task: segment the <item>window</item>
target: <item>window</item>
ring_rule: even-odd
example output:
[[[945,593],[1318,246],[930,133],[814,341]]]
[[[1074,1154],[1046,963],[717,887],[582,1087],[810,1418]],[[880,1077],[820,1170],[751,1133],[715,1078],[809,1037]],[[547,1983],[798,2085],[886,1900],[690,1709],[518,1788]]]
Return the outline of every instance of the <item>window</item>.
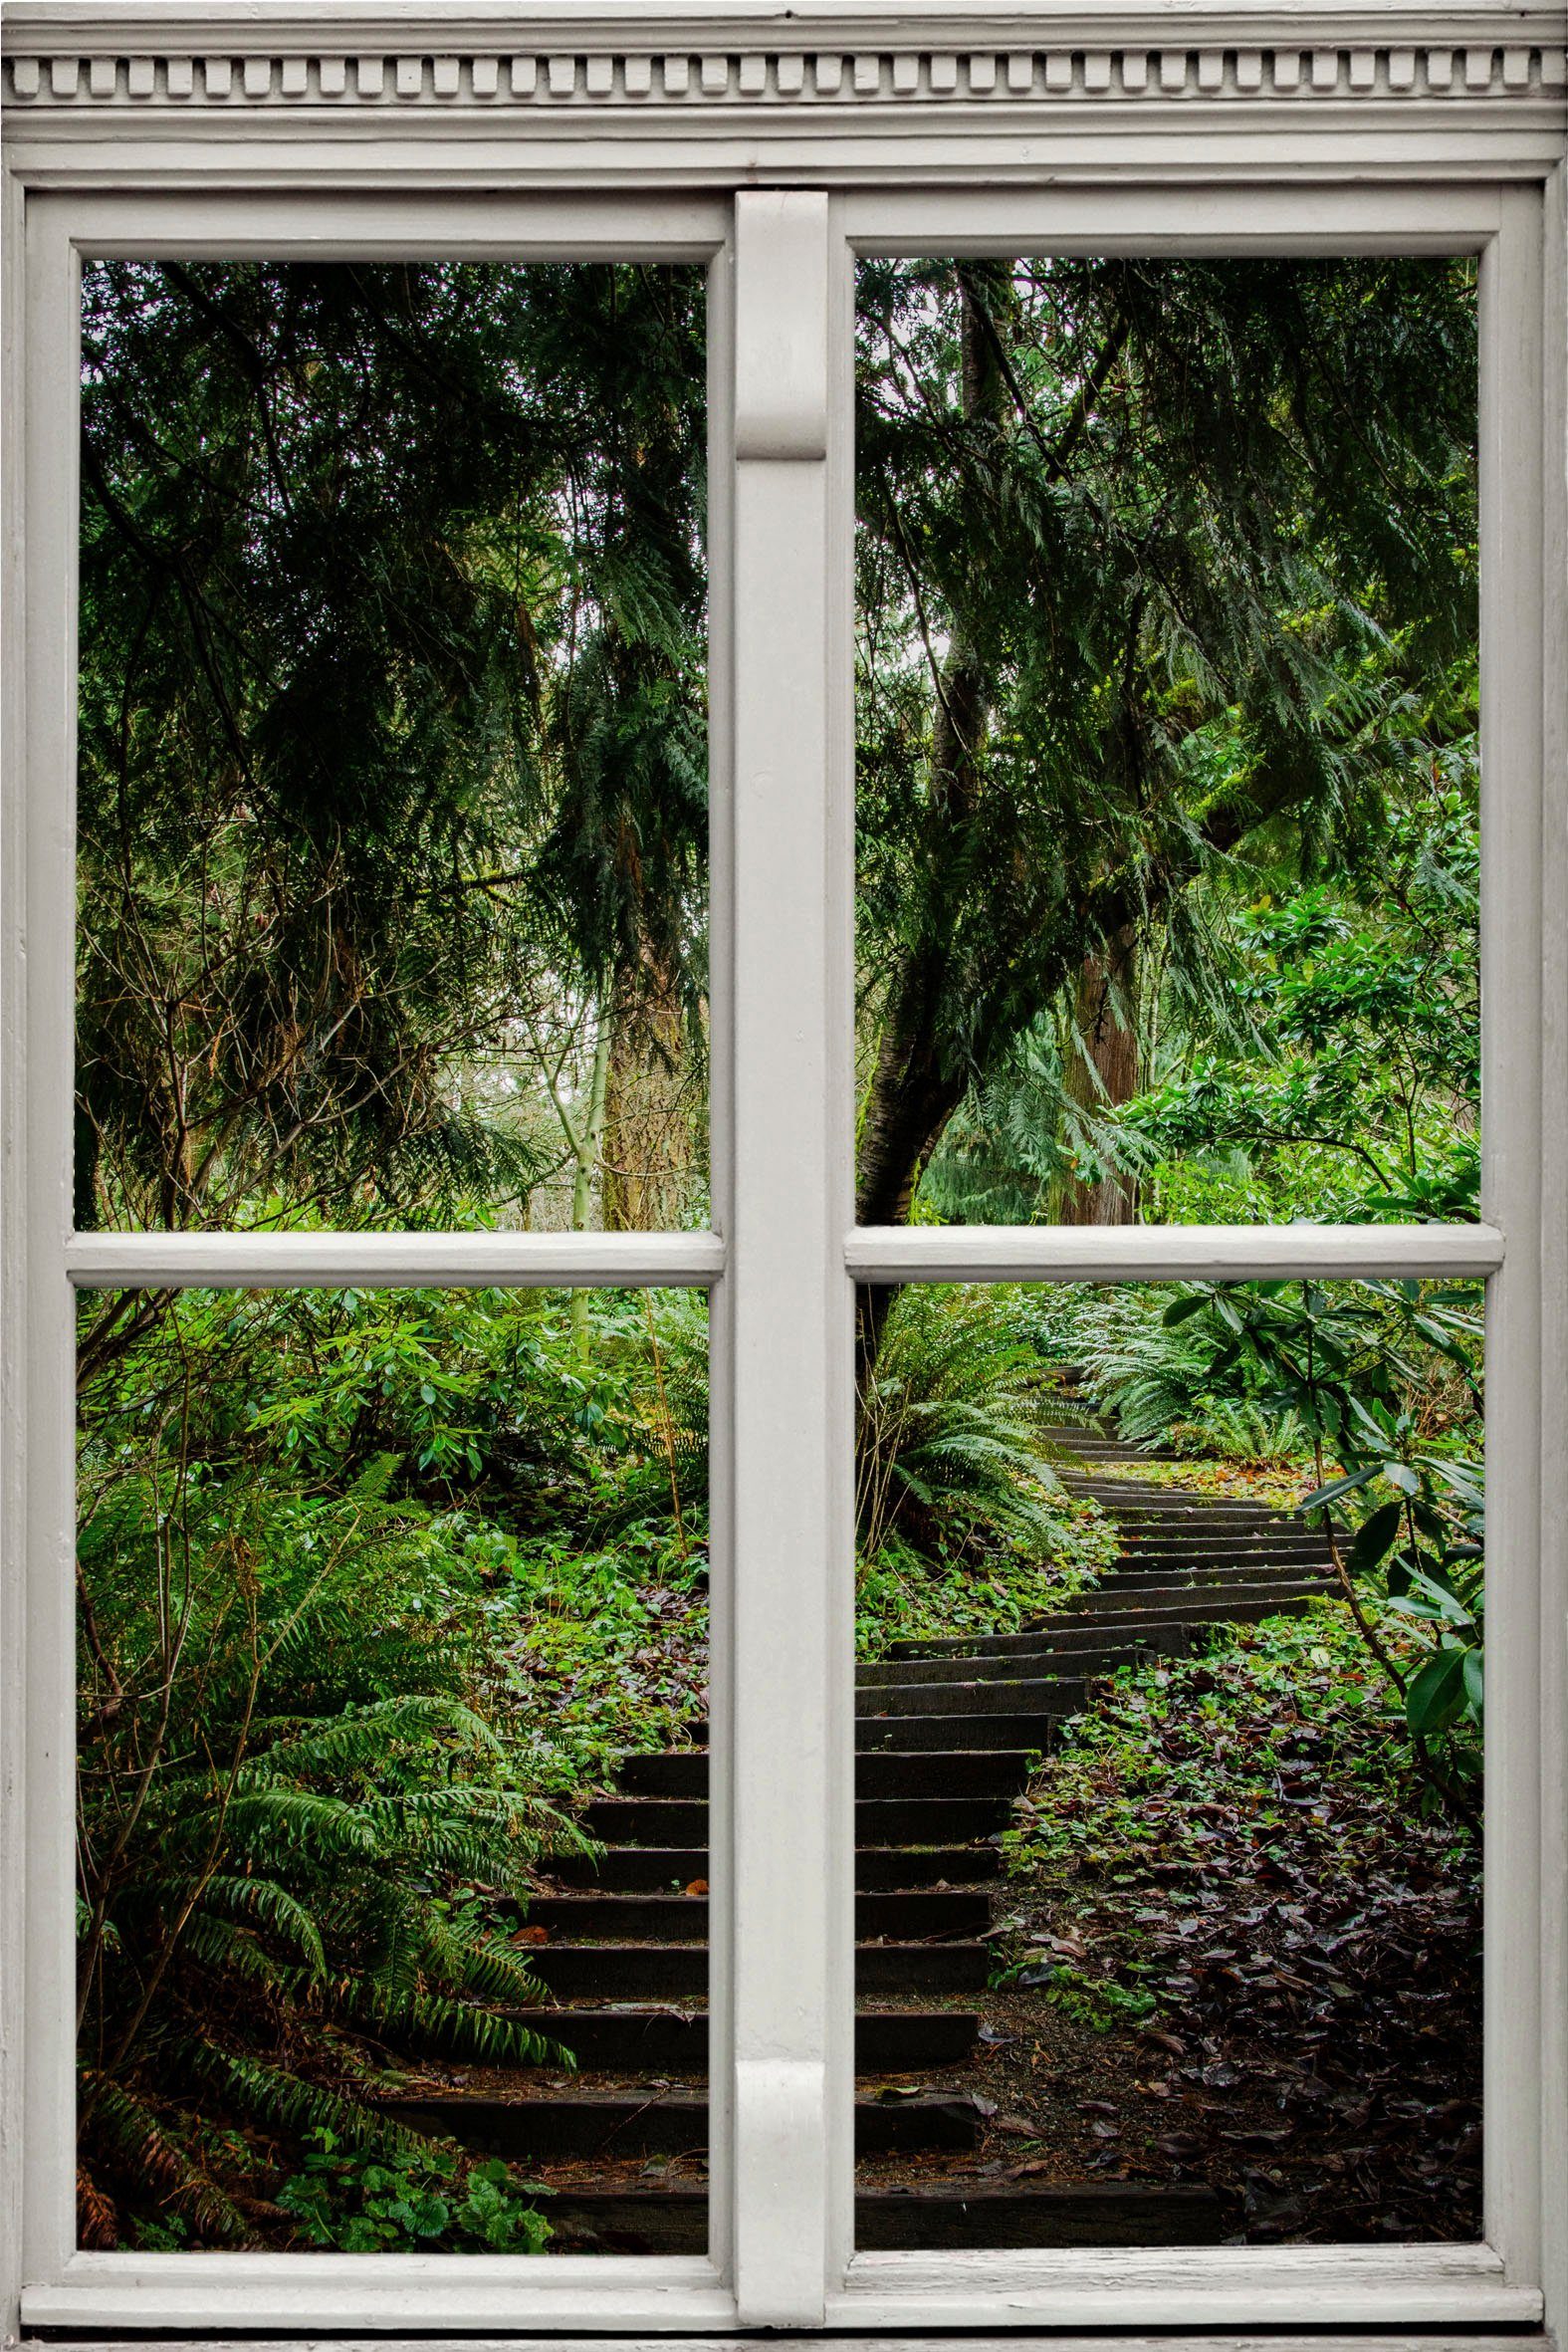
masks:
[[[1565,2312],[1563,1397],[1568,1394],[1564,1064],[1563,49],[1561,14],[1401,19],[1400,45],[1284,7],[1206,18],[1175,45],[1110,15],[1066,30],[1043,9],[984,38],[959,12],[481,13],[437,33],[389,0],[340,26],[158,7],[104,31],[55,0],[16,0],[7,30],[9,526],[5,811],[6,2232],[27,2327],[233,2333],[1562,2327]],[[1329,1327],[1375,1285],[1484,1285],[1491,1504],[1487,1628],[1483,2232],[1457,2242],[1416,2228],[1394,2244],[883,2242],[856,2228],[856,1808],[917,1794],[914,1737],[856,1783],[856,1346],[893,1288],[1023,1286],[1043,1333],[1069,1285],[1173,1285],[1228,1326],[1257,1312],[1258,1285],[1312,1287]],[[346,1386],[369,1377],[352,1301],[370,1297],[421,1400],[432,1459],[467,1445],[464,1301],[536,1295],[539,1316],[662,1317],[667,1351],[699,1352],[707,1296],[707,2232],[682,2251],[522,2253],[79,2248],[74,2220],[76,1317],[128,1293],[173,1293],[178,1387],[252,1298],[244,1344],[269,1356],[280,1454],[317,1391],[288,1384],[312,1349]],[[1244,289],[1260,271],[1309,312],[1337,265],[1364,265],[1362,292],[1396,317],[1427,269],[1478,305],[1481,1081],[1478,1214],[1446,1198],[1381,1220],[1281,1221],[1242,1186],[1223,1216],[956,1215],[954,1139],[925,1210],[906,1223],[910,1174],[933,1164],[931,1119],[855,1223],[867,898],[900,929],[899,878],[858,876],[857,807],[929,722],[887,714],[888,760],[856,769],[856,627],[870,583],[887,664],[875,684],[897,706],[950,683],[965,601],[923,552],[855,553],[856,466],[885,428],[866,388],[880,369],[885,412],[963,358],[929,353],[911,371],[885,339],[969,317],[978,362],[1015,372],[1008,306],[1125,263],[1151,300],[1197,267]],[[461,317],[463,272],[516,305],[516,353],[547,333],[537,289],[570,274],[701,288],[706,443],[655,505],[680,560],[703,567],[681,657],[703,674],[707,837],[688,810],[671,968],[702,955],[705,1142],[679,1201],[621,1202],[616,1230],[528,1227],[516,1182],[465,1226],[416,1155],[251,1165],[225,1128],[200,1209],[160,1191],[135,1143],[156,1102],[133,1027],[114,1014],[111,914],[78,853],[95,824],[135,860],[130,833],[76,790],[81,713],[78,403],[119,332],[270,273],[276,310],[417,273]],[[233,925],[259,886],[237,788],[225,808],[177,796],[161,855],[215,862],[213,921]],[[1173,760],[1232,761],[1276,650],[1242,645],[1236,672],[1162,714]],[[583,1168],[599,1029],[582,989],[560,988],[556,1163]],[[569,374],[474,353],[503,465],[509,403],[559,424]],[[302,328],[285,435],[329,422],[336,349],[325,318]],[[1008,432],[1065,431],[1082,356],[1000,394]],[[81,973],[103,1051],[91,1183],[74,1133]],[[504,1096],[515,1036],[477,982],[467,1085]],[[465,618],[481,637],[512,551],[463,541]],[[449,984],[392,910],[378,945],[411,996]],[[106,1415],[99,1464],[132,1460],[155,1549],[163,1475]],[[432,418],[389,409],[373,438],[391,488]],[[244,529],[246,561],[294,562],[276,524],[277,476]],[[576,509],[606,597],[602,516],[590,479]],[[162,419],[218,393],[220,368],[168,386]],[[569,460],[617,428],[587,392]],[[461,728],[415,747],[459,787]],[[1456,949],[1444,967],[1464,1023],[1477,976]],[[694,1817],[695,1758],[660,1781]],[[258,628],[223,661],[265,662]]]

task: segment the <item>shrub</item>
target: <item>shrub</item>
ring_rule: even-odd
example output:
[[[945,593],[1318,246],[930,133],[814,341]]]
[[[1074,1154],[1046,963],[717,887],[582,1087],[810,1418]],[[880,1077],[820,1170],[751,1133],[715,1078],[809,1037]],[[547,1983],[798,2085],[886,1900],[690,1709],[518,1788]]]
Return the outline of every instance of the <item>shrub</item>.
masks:
[[[248,2242],[291,2227],[269,2188],[309,2132],[328,2132],[358,2161],[435,2164],[429,2145],[387,2123],[372,2096],[386,2045],[521,2063],[559,2055],[525,2020],[540,1992],[490,1901],[527,1896],[530,1864],[548,1847],[584,1842],[529,1785],[498,1710],[497,1632],[482,1569],[443,1514],[396,1487],[403,1457],[358,1453],[377,1425],[363,1393],[350,1413],[334,1344],[346,1311],[309,1294],[273,1299],[183,1293],[84,1391],[79,1553],[82,1677],[79,1763],[83,2205],[90,2237],[179,2229],[202,2242]],[[382,1367],[409,1355],[406,1312],[393,1301],[366,1352]],[[329,1431],[359,1430],[333,1465]],[[378,1370],[372,1388],[381,1406],[396,1392]],[[288,1410],[309,1387],[313,1411]]]
[[[903,1290],[890,1309],[868,1383],[861,1388],[857,1430],[858,1614],[862,1655],[897,1635],[1006,1628],[1076,1589],[1115,1554],[1114,1531],[1093,1505],[1073,1500],[1061,1485],[1045,1431],[1060,1416],[1048,1369],[1016,1327],[1016,1300],[1010,1289],[917,1286]]]

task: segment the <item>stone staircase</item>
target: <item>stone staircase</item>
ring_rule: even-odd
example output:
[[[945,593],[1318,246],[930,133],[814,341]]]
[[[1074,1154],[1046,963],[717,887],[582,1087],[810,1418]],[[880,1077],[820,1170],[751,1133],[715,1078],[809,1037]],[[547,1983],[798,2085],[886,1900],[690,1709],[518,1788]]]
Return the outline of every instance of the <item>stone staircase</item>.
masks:
[[[983,2112],[951,2084],[890,2100],[877,2091],[961,2069],[977,2052],[990,1965],[991,1883],[999,1873],[998,1837],[1038,1754],[1049,1751],[1095,1679],[1136,1658],[1186,1652],[1195,1626],[1296,1612],[1334,1584],[1325,1534],[1246,1502],[1218,1502],[1124,1475],[1142,1455],[1096,1427],[1061,1427],[1050,1433],[1071,1489],[1095,1498],[1118,1524],[1121,1554],[1099,1585],[1014,1634],[906,1643],[857,1671],[856,1847],[856,2151],[874,2175],[881,2161],[979,2147]],[[583,1818],[603,1854],[559,1862],[553,1891],[530,1902],[526,1924],[546,1937],[528,1956],[550,1999],[528,2021],[576,2056],[574,2073],[529,2069],[390,2103],[403,2120],[521,2163],[555,2189],[549,2217],[561,2249],[689,2253],[706,2247],[707,1877],[707,1751],[701,1746],[628,1760],[615,1792],[592,1801]],[[862,2248],[1192,2242],[1219,2234],[1219,2204],[1203,2190],[1092,2183],[1076,2190],[875,2184],[869,2177],[856,2194],[856,2243]]]

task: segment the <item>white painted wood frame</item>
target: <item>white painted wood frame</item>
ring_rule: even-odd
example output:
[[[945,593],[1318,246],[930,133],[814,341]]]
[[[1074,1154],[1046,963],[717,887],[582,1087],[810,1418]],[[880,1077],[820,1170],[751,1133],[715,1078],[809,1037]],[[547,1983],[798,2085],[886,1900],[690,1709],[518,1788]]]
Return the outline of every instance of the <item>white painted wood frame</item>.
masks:
[[[746,2327],[928,2330],[1568,2327],[1564,1709],[1568,1708],[1568,673],[1561,9],[411,0],[222,9],[203,0],[14,0],[7,19],[6,796],[0,813],[0,1767],[6,1805],[1,2235],[25,2325],[404,2334],[721,2335]],[[69,1230],[77,254],[618,255],[710,260],[714,1233],[700,1236],[74,1237]],[[682,1283],[710,1291],[714,1347],[712,2258],[76,2254],[71,2224],[72,1301],[75,1288],[126,1282]],[[853,1280],[1154,1279],[1196,1275],[1484,1274],[1493,1498],[1487,1738],[1486,2243],[1480,2245],[863,2256],[851,2251],[852,1750],[850,1338]],[[852,1072],[851,266],[856,253],[1474,251],[1481,258],[1485,1223],[1472,1229],[850,1230]]]

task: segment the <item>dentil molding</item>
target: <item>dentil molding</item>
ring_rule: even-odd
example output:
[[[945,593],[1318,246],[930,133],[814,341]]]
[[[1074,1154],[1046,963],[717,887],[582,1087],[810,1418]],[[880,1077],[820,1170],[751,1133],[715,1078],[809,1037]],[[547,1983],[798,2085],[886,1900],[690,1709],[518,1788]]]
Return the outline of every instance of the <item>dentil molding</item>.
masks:
[[[1413,109],[1484,110],[1494,120],[1561,105],[1565,88],[1565,12],[1557,7],[1326,6],[1121,8],[1021,0],[1001,9],[891,0],[702,5],[580,6],[569,0],[407,7],[394,0],[344,0],[324,8],[131,0],[124,6],[13,0],[4,20],[5,97],[15,109],[51,116],[436,115],[795,118],[856,111],[868,121],[914,112],[925,118],[1075,111],[1266,106],[1288,111],[1406,101]]]

